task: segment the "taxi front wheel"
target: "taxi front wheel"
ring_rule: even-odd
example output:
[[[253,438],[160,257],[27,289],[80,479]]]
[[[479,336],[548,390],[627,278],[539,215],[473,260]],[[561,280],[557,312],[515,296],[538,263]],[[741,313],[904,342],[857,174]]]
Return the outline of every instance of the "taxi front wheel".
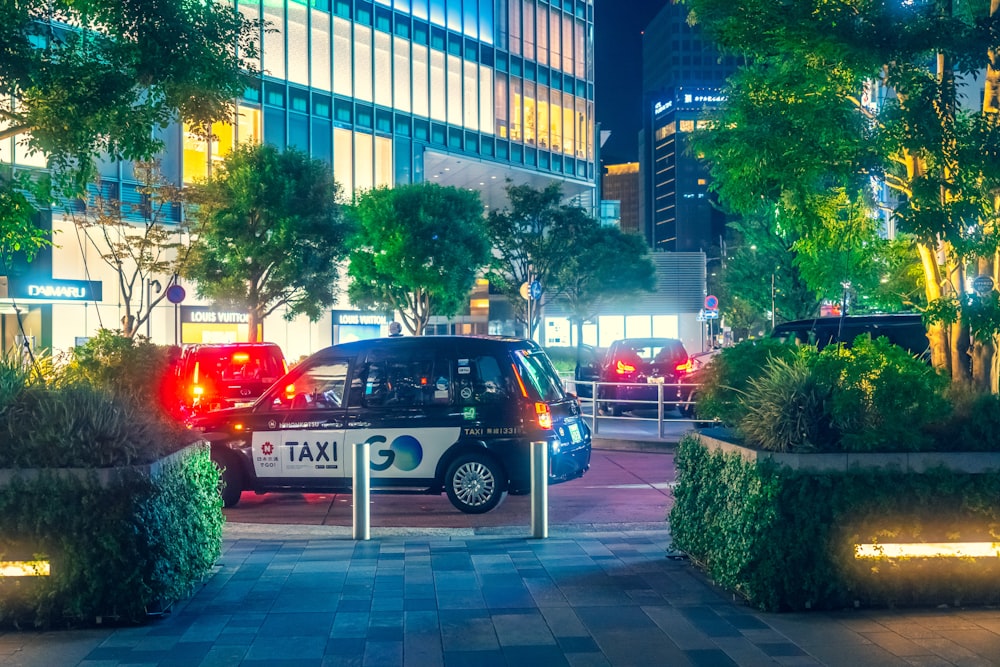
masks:
[[[445,487],[449,499],[456,508],[465,513],[480,514],[490,511],[500,503],[506,495],[506,476],[501,466],[493,457],[483,454],[467,454],[459,457],[451,463],[446,474]]]

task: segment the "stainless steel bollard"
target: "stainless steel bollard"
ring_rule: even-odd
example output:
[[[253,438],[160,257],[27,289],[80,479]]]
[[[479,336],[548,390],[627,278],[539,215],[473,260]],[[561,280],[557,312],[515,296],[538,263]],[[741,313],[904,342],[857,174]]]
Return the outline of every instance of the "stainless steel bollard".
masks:
[[[370,540],[370,443],[364,442],[354,444],[353,485],[352,489],[353,507],[353,540]]]
[[[530,443],[531,453],[530,473],[531,479],[531,525],[533,538],[548,538],[548,510],[547,506],[548,492],[548,441],[535,441]]]

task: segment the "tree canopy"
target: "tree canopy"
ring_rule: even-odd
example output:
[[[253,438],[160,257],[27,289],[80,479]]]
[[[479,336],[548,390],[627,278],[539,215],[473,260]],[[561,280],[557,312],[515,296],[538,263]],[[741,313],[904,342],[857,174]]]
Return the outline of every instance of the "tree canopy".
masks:
[[[260,21],[245,19],[230,3],[189,0],[90,0],[83,2],[40,0],[15,0],[0,4],[0,141],[14,139],[25,154],[44,153],[51,172],[72,195],[81,194],[92,175],[94,160],[100,157],[143,160],[152,158],[164,146],[156,130],[180,119],[206,131],[212,122],[233,118],[234,101],[258,78]],[[12,254],[21,253],[28,259],[49,242],[48,233],[36,227],[34,220],[38,207],[50,204],[48,175],[5,169],[0,172],[0,271],[8,272]]]
[[[980,272],[997,278],[997,193],[1000,189],[1000,127],[997,116],[997,73],[993,68],[1000,42],[1000,23],[990,0],[956,3],[946,0],[907,3],[885,0],[806,0],[791,3],[780,0],[688,0],[693,19],[725,50],[746,55],[749,62],[727,87],[727,104],[700,148],[708,158],[721,200],[742,214],[772,212],[774,223],[808,241],[795,248],[817,264],[802,274],[821,290],[821,251],[833,248],[849,254],[856,269],[869,280],[893,265],[881,252],[873,252],[874,187],[887,189],[876,203],[888,207],[888,221],[912,240],[924,293],[915,303],[926,310],[934,365],[962,383],[974,370],[979,385],[996,387],[996,377],[989,379],[998,327],[997,294],[971,295],[966,287],[967,278]],[[985,74],[985,95],[981,102],[976,93]],[[975,338],[972,368],[968,349]]]
[[[358,305],[399,312],[407,329],[415,335],[421,335],[430,315],[451,316],[463,310],[478,272],[489,260],[489,244],[485,234],[481,202],[477,192],[428,184],[413,184],[370,190],[360,196],[350,213],[356,227],[350,258],[348,293],[352,302]]]
[[[340,261],[346,256],[350,226],[338,201],[340,192],[329,165],[292,149],[282,152],[270,145],[244,145],[236,148],[206,183],[192,187],[193,224],[190,256],[183,272],[186,277],[197,281],[197,295],[249,313],[250,341],[257,341],[258,326],[264,318],[284,306],[286,320],[302,314],[314,321],[336,300]]]

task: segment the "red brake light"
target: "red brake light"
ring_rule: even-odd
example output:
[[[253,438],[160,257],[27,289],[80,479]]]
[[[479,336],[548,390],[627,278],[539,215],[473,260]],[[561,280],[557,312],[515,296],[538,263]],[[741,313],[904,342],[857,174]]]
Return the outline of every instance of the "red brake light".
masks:
[[[690,358],[681,363],[676,365],[675,370],[680,373],[687,373],[693,371],[693,364]]]
[[[552,428],[552,417],[550,408],[547,403],[540,402],[536,402],[535,407],[537,422],[539,427],[546,430]]]
[[[284,390],[287,399],[290,400],[295,396],[296,392],[295,385],[293,384],[287,384]]]
[[[248,361],[250,357],[248,353],[240,353],[238,352],[233,354],[232,361],[235,363],[244,363]]]
[[[621,360],[617,360],[615,371],[619,374],[626,374],[635,372],[636,368],[632,365],[625,362]]]

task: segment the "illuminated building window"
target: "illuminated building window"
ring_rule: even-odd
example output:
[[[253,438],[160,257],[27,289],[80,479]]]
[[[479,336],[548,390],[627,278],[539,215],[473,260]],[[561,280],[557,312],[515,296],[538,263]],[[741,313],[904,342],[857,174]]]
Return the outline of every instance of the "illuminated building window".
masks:
[[[563,133],[562,152],[569,155],[573,155],[574,145],[574,117],[573,100],[571,95],[563,93],[563,105],[562,110],[563,114]]]
[[[526,144],[534,144],[536,140],[537,118],[536,111],[535,84],[526,80],[524,83],[524,96],[523,100],[524,108],[524,122],[523,126],[524,134],[524,140]]]
[[[378,31],[374,32],[374,103],[384,106],[391,107],[393,103],[391,46],[391,36],[383,32]]]
[[[525,59],[531,60],[535,60],[535,28],[534,5],[530,2],[523,4],[523,55]]]
[[[373,101],[372,62],[372,29],[363,26],[355,25],[354,36],[354,98],[369,102]]]
[[[330,56],[331,44],[330,23],[331,17],[328,13],[315,9],[310,9],[312,24],[311,31],[312,45],[310,62],[311,84],[313,88],[327,91],[331,91],[331,67]]]
[[[394,65],[393,79],[394,83],[393,98],[394,106],[398,111],[411,112],[411,73],[410,68],[411,60],[409,43],[405,38],[393,37]]]
[[[462,62],[460,57],[448,54],[447,57],[447,122],[457,126],[461,126],[463,121],[462,108]]]
[[[493,134],[494,122],[493,123],[494,103],[493,97],[494,91],[493,73],[490,68],[483,65],[479,65],[479,92],[480,96],[479,103],[479,131],[485,134]]]
[[[428,68],[428,47],[417,44],[412,44],[412,87],[413,113],[425,117],[429,117]]]
[[[360,192],[371,189],[374,184],[373,136],[360,132],[354,132],[355,146],[355,180],[354,187],[355,191]]]
[[[432,49],[430,53],[431,63],[430,103],[431,118],[443,122],[446,118],[447,103],[445,79],[445,56],[443,52]]]
[[[678,130],[681,132],[693,132],[695,128],[695,120],[680,120],[678,123]]]
[[[509,14],[508,31],[509,35],[508,42],[508,49],[512,55],[520,55],[521,51],[521,3],[517,0],[512,0],[508,3],[509,9]]]
[[[341,95],[352,96],[352,74],[351,25],[347,20],[337,17],[334,21],[334,92]]]
[[[287,5],[287,21],[285,33],[287,40],[287,79],[292,82],[304,85],[309,85],[309,33],[307,29],[308,11],[303,0],[288,0]]]
[[[390,188],[393,184],[393,161],[392,140],[387,137],[375,136],[374,183],[375,187],[385,186]]]
[[[479,130],[479,102],[478,98],[479,88],[479,70],[478,65],[474,62],[465,61],[464,64],[464,87],[463,124],[465,128],[472,130]]]
[[[286,75],[285,62],[285,27],[283,3],[264,3],[264,19],[272,30],[264,31],[263,42],[263,66],[268,75],[280,79],[284,79]]]
[[[354,161],[353,157],[352,134],[350,130],[335,127],[333,132],[334,150],[334,159],[333,163],[334,177],[341,186],[346,197],[351,198],[354,189],[353,168]]]
[[[549,138],[550,131],[549,112],[549,105],[548,101],[549,93],[548,88],[538,85],[538,100],[537,104],[538,114],[538,129],[539,133],[538,140],[540,148],[547,149],[550,147]]]
[[[562,146],[563,126],[563,120],[561,102],[561,93],[553,89],[550,94],[551,103],[549,109],[549,132],[552,151],[560,151]]]

